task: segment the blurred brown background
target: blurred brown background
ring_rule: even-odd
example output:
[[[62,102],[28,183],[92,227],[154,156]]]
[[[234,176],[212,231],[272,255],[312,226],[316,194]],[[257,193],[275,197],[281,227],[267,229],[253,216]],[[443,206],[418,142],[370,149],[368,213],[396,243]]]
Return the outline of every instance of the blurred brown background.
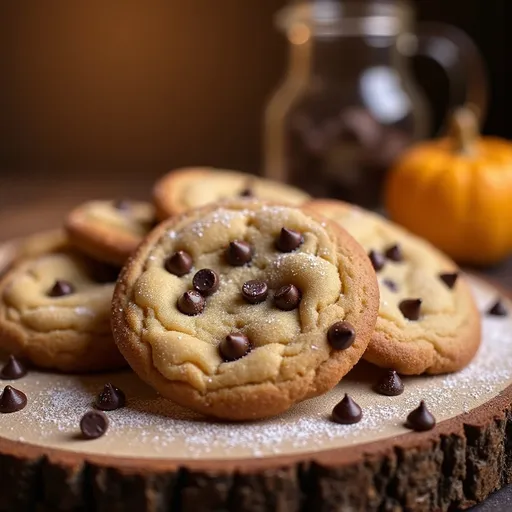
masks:
[[[147,196],[151,180],[170,168],[183,165],[206,164],[257,171],[260,165],[261,113],[266,99],[283,75],[286,63],[286,41],[274,28],[272,17],[285,0],[36,0],[14,1],[0,0],[0,177],[0,221],[3,225],[2,238],[21,232],[7,220],[25,215],[34,228],[59,221],[63,211],[85,197],[127,194]],[[488,64],[492,84],[491,107],[484,130],[512,138],[512,123],[506,120],[512,112],[509,92],[512,88],[511,68],[508,46],[512,48],[511,0],[416,0],[420,19],[450,22],[466,30],[476,40]],[[413,63],[434,107],[438,124],[447,100],[447,85],[441,72],[430,62]],[[20,206],[27,204],[44,210],[50,196],[56,204],[50,219],[40,220]]]

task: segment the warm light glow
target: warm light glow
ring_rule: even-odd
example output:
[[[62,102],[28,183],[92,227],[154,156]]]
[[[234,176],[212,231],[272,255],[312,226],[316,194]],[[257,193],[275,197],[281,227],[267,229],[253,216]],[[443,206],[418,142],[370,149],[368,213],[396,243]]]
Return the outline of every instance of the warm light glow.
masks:
[[[297,45],[301,45],[307,42],[310,38],[311,33],[309,27],[302,23],[292,26],[288,34],[289,41],[293,44]]]

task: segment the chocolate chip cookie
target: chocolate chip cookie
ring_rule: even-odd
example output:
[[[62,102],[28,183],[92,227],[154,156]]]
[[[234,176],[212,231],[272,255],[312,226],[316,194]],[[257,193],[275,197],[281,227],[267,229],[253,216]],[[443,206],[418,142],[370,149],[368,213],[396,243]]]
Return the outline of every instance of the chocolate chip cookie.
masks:
[[[79,206],[68,215],[65,226],[70,242],[86,254],[101,261],[122,266],[144,237],[155,225],[154,207],[148,203],[128,200],[108,201],[90,201]]]
[[[109,275],[101,271],[100,265],[68,250],[63,249],[23,260],[8,271],[0,282],[0,348],[28,359],[36,366],[68,372],[88,372],[118,368],[126,364],[113,341],[110,324],[110,308],[115,278],[105,279]]]
[[[381,217],[367,211],[339,201],[316,200],[308,204],[306,208],[330,218],[346,229],[366,250],[378,277],[380,292],[380,310],[374,335],[365,355],[365,359],[379,366],[395,370],[400,374],[412,375],[425,373],[436,374],[457,371],[467,365],[474,356],[480,344],[481,333],[480,316],[465,277],[453,262],[428,243]]]
[[[378,287],[373,269],[363,250],[346,231],[335,224],[295,207],[269,205],[255,200],[238,199],[207,206],[170,219],[159,226],[148,236],[124,268],[115,290],[112,310],[114,337],[121,351],[137,374],[162,394],[180,404],[210,416],[235,420],[258,419],[278,414],[300,401],[327,392],[355,365],[365,350],[374,327],[378,308]]]
[[[299,205],[310,199],[309,195],[294,187],[240,172],[203,167],[177,169],[170,172],[161,178],[154,187],[153,196],[158,218],[163,219],[184,212],[189,209],[202,206],[221,200],[242,197],[252,197],[260,199],[293,205]]]

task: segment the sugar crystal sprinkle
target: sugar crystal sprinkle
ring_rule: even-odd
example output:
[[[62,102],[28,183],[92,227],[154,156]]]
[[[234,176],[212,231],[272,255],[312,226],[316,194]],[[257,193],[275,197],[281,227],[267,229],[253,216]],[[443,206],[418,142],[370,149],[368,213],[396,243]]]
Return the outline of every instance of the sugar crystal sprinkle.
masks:
[[[186,457],[196,459],[226,457],[264,457],[289,451],[304,452],[326,448],[334,443],[352,445],[360,442],[361,436],[371,434],[374,439],[407,432],[403,425],[404,419],[423,399],[438,421],[471,409],[499,393],[505,384],[512,382],[512,338],[511,319],[483,316],[483,346],[476,358],[466,369],[451,375],[416,379],[404,377],[405,391],[398,397],[389,397],[375,394],[371,389],[372,381],[358,385],[358,374],[344,378],[337,387],[326,395],[300,404],[281,416],[263,421],[238,424],[204,421],[197,415],[165,400],[128,373],[116,374],[113,381],[130,397],[127,407],[109,412],[110,425],[108,434],[82,449],[90,451],[109,451],[109,443],[118,442],[117,451],[126,456],[143,453],[149,457]],[[65,449],[81,418],[90,409],[98,391],[97,376],[80,376],[80,386],[76,385],[76,377],[60,375],[52,377],[52,386],[48,387],[48,376],[34,371],[25,377],[23,382],[33,390],[26,390],[30,398],[30,406],[18,412],[12,420],[7,415],[0,425],[0,435],[13,439],[23,438],[27,442],[47,443]],[[355,425],[338,425],[330,421],[329,414],[347,391],[364,411],[363,419]],[[480,311],[493,300],[493,292],[486,285],[473,284]],[[210,374],[205,380],[212,384],[216,379]]]

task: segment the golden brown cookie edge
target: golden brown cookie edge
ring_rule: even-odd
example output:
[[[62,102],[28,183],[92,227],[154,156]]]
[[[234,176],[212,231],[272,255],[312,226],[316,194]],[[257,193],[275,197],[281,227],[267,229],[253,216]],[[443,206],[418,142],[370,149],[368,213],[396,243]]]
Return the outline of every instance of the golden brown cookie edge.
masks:
[[[318,222],[325,223],[340,242],[345,241],[358,254],[357,258],[364,270],[365,287],[368,294],[368,303],[364,309],[364,316],[351,320],[358,334],[356,340],[348,350],[337,352],[317,368],[311,382],[317,383],[302,394],[302,399],[295,399],[299,394],[293,385],[296,381],[282,381],[279,393],[272,393],[278,385],[268,383],[239,386],[239,403],[235,409],[232,404],[233,399],[225,400],[225,391],[234,392],[233,388],[208,393],[208,400],[196,390],[185,383],[171,383],[152,366],[151,347],[140,342],[137,335],[129,328],[124,316],[128,305],[127,289],[131,289],[141,273],[149,251],[175,224],[192,215],[197,218],[222,206],[231,207],[238,205],[242,209],[251,204],[270,205],[272,203],[254,200],[227,200],[189,211],[169,219],[154,229],[131,257],[121,273],[114,292],[112,307],[112,323],[114,338],[119,349],[135,372],[147,383],[168,398],[185,407],[192,408],[206,415],[233,420],[261,419],[283,412],[299,401],[319,395],[331,389],[361,358],[367,347],[377,318],[379,299],[378,283],[367,256],[359,245],[343,228],[313,212],[304,212]],[[334,371],[341,360],[342,368]],[[302,207],[288,207],[302,211]],[[218,402],[212,404],[216,395]],[[261,390],[255,390],[256,386],[261,386]],[[267,396],[272,396],[272,400],[267,400]],[[266,409],[260,405],[265,404]]]
[[[437,374],[449,373],[461,370],[470,363],[476,354],[481,342],[481,324],[480,315],[472,293],[463,274],[458,279],[456,292],[467,304],[468,310],[467,323],[458,331],[458,338],[460,342],[457,347],[442,354],[429,342],[413,344],[404,339],[402,330],[394,326],[393,333],[389,334],[377,328],[373,334],[371,341],[363,358],[368,361],[382,368],[391,368],[404,375]],[[337,200],[318,199],[308,203],[303,207],[315,211],[319,208],[335,208],[345,211],[349,209],[356,209],[364,215],[366,210],[358,206]],[[383,218],[384,222],[390,224],[391,228],[404,235],[419,240],[431,249],[436,256],[447,266],[454,268],[459,268],[450,258],[426,241],[409,232],[405,228]]]

